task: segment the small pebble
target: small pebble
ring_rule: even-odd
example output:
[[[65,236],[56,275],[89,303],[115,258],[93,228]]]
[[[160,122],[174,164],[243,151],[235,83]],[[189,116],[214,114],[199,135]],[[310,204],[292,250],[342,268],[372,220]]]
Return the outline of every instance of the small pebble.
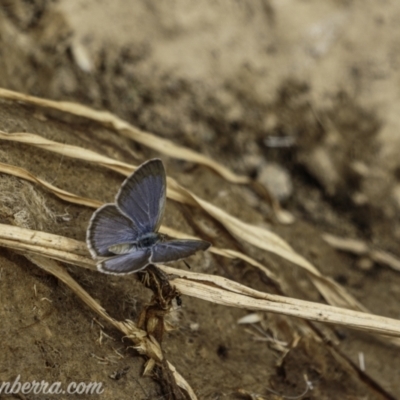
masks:
[[[261,168],[259,172],[258,177],[259,182],[265,186],[278,200],[283,201],[289,198],[292,194],[293,190],[293,186],[291,178],[289,172],[284,168],[278,164],[274,163],[268,163]]]

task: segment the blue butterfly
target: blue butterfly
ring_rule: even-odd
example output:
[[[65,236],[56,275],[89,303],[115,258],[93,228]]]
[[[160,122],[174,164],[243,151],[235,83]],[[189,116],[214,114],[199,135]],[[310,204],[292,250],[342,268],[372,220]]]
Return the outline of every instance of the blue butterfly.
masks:
[[[137,272],[143,269],[148,265],[154,263],[163,263],[180,260],[194,254],[200,250],[207,250],[211,244],[202,240],[176,239],[168,240],[165,235],[158,233],[165,207],[166,199],[166,176],[163,164],[160,159],[153,159],[144,163],[124,181],[116,196],[115,204],[106,204],[95,211],[90,221],[87,232],[87,245],[93,258],[97,261],[97,267],[99,271],[111,274],[127,274]]]

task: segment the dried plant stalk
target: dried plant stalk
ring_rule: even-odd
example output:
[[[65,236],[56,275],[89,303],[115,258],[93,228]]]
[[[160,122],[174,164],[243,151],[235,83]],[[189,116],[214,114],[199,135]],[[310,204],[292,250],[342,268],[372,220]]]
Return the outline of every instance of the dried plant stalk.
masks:
[[[334,235],[328,234],[323,234],[322,236],[325,241],[333,247],[338,250],[351,253],[360,256],[364,256],[368,257],[373,261],[378,263],[383,264],[391,268],[396,271],[400,271],[400,260],[395,256],[385,251],[374,249],[370,247],[367,243],[361,240],[357,239],[338,237]]]
[[[202,199],[180,185],[176,181],[171,178],[167,178],[168,185],[167,192],[167,196],[176,201],[201,208],[219,222],[235,237],[239,240],[243,240],[259,248],[275,254],[299,266],[304,269],[317,289],[329,304],[346,307],[358,310],[367,311],[366,308],[337,283],[331,279],[323,276],[314,265],[293,250],[289,244],[272,232],[254,225],[246,223],[230,215],[221,209]],[[115,167],[118,162],[116,160],[106,161],[106,157],[98,155],[102,160],[95,161],[95,154],[79,147],[68,146],[67,151],[63,153],[64,144],[49,141],[28,133],[18,133],[15,140],[34,145],[43,144],[44,148],[69,156],[73,155],[76,158],[97,163],[119,172],[124,173]],[[13,134],[0,132],[0,139],[9,140],[13,140]],[[259,268],[259,263],[255,262],[251,264]],[[136,168],[131,166],[130,171]]]
[[[29,253],[22,253],[26,258],[42,269],[55,276],[64,283],[87,305],[96,313],[132,340],[136,349],[140,350],[141,354],[150,357],[157,353],[162,359],[162,352],[158,343],[148,336],[146,331],[139,329],[134,322],[127,320],[123,322],[118,321],[113,318],[68,274],[65,268],[55,261],[49,258]],[[170,362],[167,363],[177,384],[187,392],[191,400],[197,400],[197,397],[188,383]],[[49,242],[64,242],[60,236],[59,239],[50,238]]]
[[[60,198],[75,204],[79,204],[93,208],[99,208],[103,203],[93,199],[86,198],[67,192],[56,187],[35,176],[24,169],[7,164],[0,163],[0,172],[6,173],[15,176],[25,179],[38,184]],[[240,252],[228,249],[222,249],[214,246],[209,250],[215,254],[217,254],[229,258],[238,258],[261,270],[268,278],[280,285],[278,277],[266,267],[252,258]],[[161,233],[177,238],[198,239],[198,238],[170,228],[163,225],[159,228]]]
[[[393,319],[327,305],[260,292],[240,284],[218,276],[189,272],[165,266],[160,266],[165,272],[171,275],[171,281],[181,293],[219,304],[251,310],[259,310],[282,314],[326,323],[343,325],[347,327],[389,336],[400,337],[400,321]],[[31,251],[37,247],[37,254],[43,254],[43,249],[47,248],[45,252],[45,257],[54,258],[94,270],[95,266],[94,261],[90,259],[88,252],[86,257],[81,254],[86,244],[74,240],[56,235],[19,228],[0,224],[0,245],[25,251]],[[34,243],[27,243],[28,232],[35,239]],[[13,231],[11,235],[6,233],[11,227]],[[65,259],[61,260],[60,254],[66,254]],[[38,257],[36,254],[31,257]]]
[[[77,103],[69,102],[55,101],[32,96],[2,88],[0,88],[0,97],[10,100],[20,101],[38,106],[57,110],[96,121],[106,126],[111,127],[119,132],[123,135],[162,154],[180,159],[198,163],[207,166],[215,171],[227,180],[234,183],[247,184],[251,182],[248,177],[236,174],[231,171],[227,168],[211,159],[201,154],[182,146],[179,146],[168,140],[160,138],[148,132],[142,131],[109,112],[103,111],[98,111],[86,106]]]
[[[102,203],[96,200],[85,198],[68,192],[58,188],[43,180],[37,177],[26,170],[22,168],[0,162],[0,172],[12,175],[29,181],[38,184],[51,192],[55,195],[63,200],[76,204],[78,204],[96,208],[100,207]]]

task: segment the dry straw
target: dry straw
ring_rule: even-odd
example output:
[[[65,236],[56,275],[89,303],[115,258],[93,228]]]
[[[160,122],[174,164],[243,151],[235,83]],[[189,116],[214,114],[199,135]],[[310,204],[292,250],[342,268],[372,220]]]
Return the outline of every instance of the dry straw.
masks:
[[[333,305],[351,308],[356,310],[367,311],[364,307],[335,281],[322,275],[314,265],[293,250],[290,245],[277,235],[268,230],[242,221],[232,216],[223,210],[202,199],[180,185],[174,179],[167,177],[168,186],[167,193],[168,198],[187,205],[196,206],[200,208],[219,222],[236,238],[249,243],[259,248],[278,255],[304,269],[318,290],[328,303]],[[127,176],[136,168],[132,165],[126,164],[98,154],[92,151],[48,140],[40,136],[28,133],[8,133],[0,131],[0,139],[23,143],[35,146],[70,157],[98,164]],[[254,260],[246,259],[253,265],[264,270],[271,279],[273,274],[267,271],[266,267],[262,267]],[[14,174],[11,166],[2,164],[1,171]],[[49,188],[49,184],[43,185],[43,181],[39,182],[39,179],[35,178],[36,182],[40,183],[58,196],[61,189],[54,190]],[[26,179],[34,180],[32,176]],[[25,176],[31,175],[26,171]]]
[[[326,323],[343,325],[368,332],[400,337],[400,321],[370,314],[292,298],[264,293],[219,276],[191,272],[161,265],[159,267],[170,276],[172,284],[183,294],[219,304],[250,310],[265,311],[287,315]],[[37,256],[42,260],[46,257],[93,270],[96,270],[95,263],[91,258],[84,243],[68,238],[44,232],[0,224],[0,245],[10,248]],[[75,291],[76,286],[70,283],[70,278],[62,267],[57,267],[57,270],[47,268],[46,270],[54,274]],[[88,301],[79,291],[78,295],[93,309],[104,317],[104,310],[93,300]]]

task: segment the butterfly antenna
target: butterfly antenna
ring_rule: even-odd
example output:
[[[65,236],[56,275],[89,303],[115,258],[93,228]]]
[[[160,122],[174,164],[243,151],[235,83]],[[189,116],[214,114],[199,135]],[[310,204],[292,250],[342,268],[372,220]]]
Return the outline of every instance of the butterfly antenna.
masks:
[[[190,265],[184,260],[182,260],[188,269],[191,269]]]

